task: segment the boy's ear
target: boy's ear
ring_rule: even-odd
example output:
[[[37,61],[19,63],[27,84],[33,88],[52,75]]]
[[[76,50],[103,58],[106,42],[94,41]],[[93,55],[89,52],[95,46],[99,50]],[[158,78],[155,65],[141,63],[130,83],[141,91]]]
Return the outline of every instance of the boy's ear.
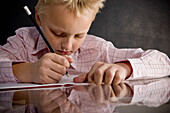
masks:
[[[37,8],[35,8],[35,18],[38,25],[41,26],[41,22],[38,14],[37,13]]]

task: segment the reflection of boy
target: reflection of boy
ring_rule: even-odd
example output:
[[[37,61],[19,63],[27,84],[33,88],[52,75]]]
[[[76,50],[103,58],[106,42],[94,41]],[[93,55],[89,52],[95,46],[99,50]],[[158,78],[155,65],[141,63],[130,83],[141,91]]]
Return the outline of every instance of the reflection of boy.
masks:
[[[74,82],[84,82],[86,79],[89,82],[93,82],[97,84],[101,84],[103,80],[107,84],[115,83],[119,83],[126,79],[152,78],[166,76],[170,74],[170,60],[165,54],[160,52],[156,50],[152,50],[144,51],[141,49],[118,49],[114,47],[112,43],[98,37],[90,35],[86,35],[93,21],[98,10],[103,7],[104,0],[89,0],[91,1],[83,0],[39,0],[36,9],[36,18],[37,22],[42,29],[45,35],[50,43],[56,54],[50,53],[44,42],[39,34],[35,28],[31,27],[22,28],[16,31],[16,35],[9,38],[7,44],[0,47],[0,81],[32,82],[37,83],[53,83],[58,82],[61,78],[66,72],[66,69],[70,74],[81,73],[85,73],[74,79]]]
[[[95,85],[94,87],[90,86],[77,86],[75,89],[77,90],[72,90],[71,95],[70,93],[69,99],[72,103],[76,104],[81,110],[84,113],[113,113],[118,112],[116,108],[119,106],[138,105],[143,106],[154,107],[158,107],[166,103],[167,103],[170,98],[170,78],[166,77],[159,79],[148,80],[134,81],[126,81],[128,85],[125,85],[128,87],[118,87],[112,86],[111,85],[112,89],[110,88],[111,91],[107,88],[105,88],[109,86],[107,85]],[[119,93],[120,95],[124,94],[126,88],[133,90],[133,95],[131,95],[123,97],[123,95],[120,99]],[[112,97],[117,98],[117,100],[115,99],[117,101],[105,102],[108,101],[112,98],[107,97],[113,95],[109,93],[112,92],[113,91],[115,94],[116,95]],[[118,94],[114,91],[119,90]],[[129,101],[127,103],[127,100],[131,100]]]

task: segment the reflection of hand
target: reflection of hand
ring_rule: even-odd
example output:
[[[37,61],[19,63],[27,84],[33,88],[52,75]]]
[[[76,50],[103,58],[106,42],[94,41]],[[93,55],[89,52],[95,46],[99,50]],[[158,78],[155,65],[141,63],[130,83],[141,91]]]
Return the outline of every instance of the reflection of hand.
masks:
[[[56,90],[47,90],[35,91],[31,91],[30,93],[30,97],[31,103],[38,107],[39,108],[41,112],[46,113],[65,113],[69,111],[73,112],[71,111],[77,111],[78,108],[68,100],[67,95],[59,89]]]
[[[127,85],[123,83],[116,85],[104,85],[106,84],[99,85],[95,85],[93,84],[89,86],[76,86],[75,89],[76,90],[88,92],[90,96],[94,101],[95,102],[98,104],[106,104],[110,102],[114,102],[130,96],[131,97],[132,95],[131,88]]]
[[[132,90],[131,89],[127,84],[121,83],[119,84],[115,85],[117,84],[113,85],[112,84],[113,89],[111,94],[110,101],[113,102],[118,101],[127,102],[127,103],[131,101],[132,94]]]
[[[89,85],[88,91],[91,98],[98,104],[107,104],[109,101],[109,97],[110,99],[112,89],[110,85],[91,85],[90,87]]]

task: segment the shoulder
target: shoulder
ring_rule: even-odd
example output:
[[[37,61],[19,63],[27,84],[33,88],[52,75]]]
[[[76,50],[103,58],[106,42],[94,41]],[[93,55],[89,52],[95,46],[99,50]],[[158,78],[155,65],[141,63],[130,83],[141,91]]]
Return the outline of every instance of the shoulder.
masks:
[[[7,43],[3,46],[5,47],[10,45],[15,47],[16,48],[21,47],[32,48],[36,47],[36,45],[39,40],[40,35],[35,27],[23,27],[18,29],[14,32],[17,33],[13,36],[11,36],[7,39]]]
[[[36,28],[34,27],[24,27],[20,28],[15,31],[16,35],[17,36],[18,36],[23,39],[26,40],[24,39],[29,40],[27,39],[36,40],[39,36],[39,34]]]
[[[32,46],[34,47],[34,46],[37,42],[39,38],[40,35],[35,27],[23,27],[21,28],[20,28],[15,31],[15,35],[10,37],[7,39],[7,43],[18,44],[22,45],[23,43],[26,47],[26,45]]]

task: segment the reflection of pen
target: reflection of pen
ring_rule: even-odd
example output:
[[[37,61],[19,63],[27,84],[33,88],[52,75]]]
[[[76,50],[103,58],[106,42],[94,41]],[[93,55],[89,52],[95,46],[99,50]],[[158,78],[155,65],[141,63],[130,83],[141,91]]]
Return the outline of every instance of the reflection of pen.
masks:
[[[45,42],[52,53],[56,53],[55,52],[48,41],[40,28],[33,17],[31,12],[26,5],[25,7],[24,5],[24,9],[28,15],[35,26],[42,37]],[[67,77],[69,77],[67,70],[66,73]]]

